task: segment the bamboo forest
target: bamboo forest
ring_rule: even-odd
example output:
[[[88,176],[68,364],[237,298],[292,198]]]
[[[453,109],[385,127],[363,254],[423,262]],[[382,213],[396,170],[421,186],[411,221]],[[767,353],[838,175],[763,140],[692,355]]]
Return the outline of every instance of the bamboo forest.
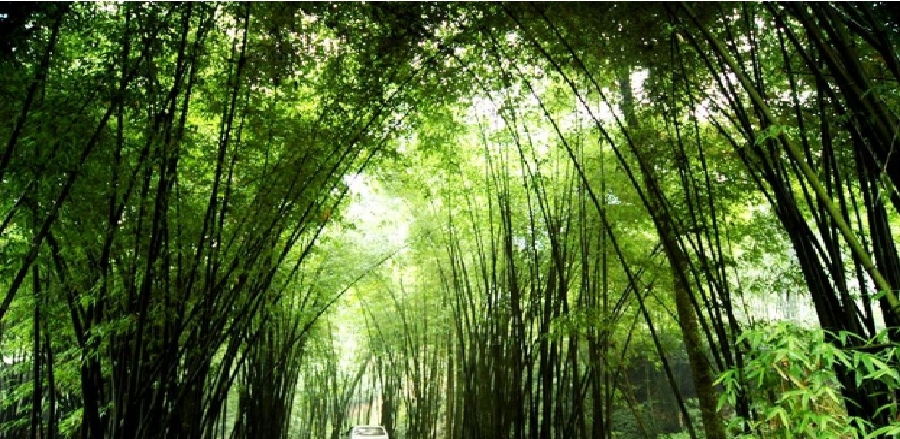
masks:
[[[900,8],[879,2],[0,2],[0,369],[0,438],[19,439],[875,439],[900,437]]]

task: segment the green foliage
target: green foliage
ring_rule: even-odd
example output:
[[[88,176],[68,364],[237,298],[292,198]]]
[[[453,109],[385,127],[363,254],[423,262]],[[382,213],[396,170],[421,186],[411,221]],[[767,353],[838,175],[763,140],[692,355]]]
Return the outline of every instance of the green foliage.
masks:
[[[725,389],[719,400],[719,408],[734,407],[738,395],[743,391],[750,395],[755,416],[749,419],[738,416],[730,418],[729,427],[732,434],[741,438],[871,438],[900,433],[900,422],[896,421],[873,431],[869,419],[847,414],[847,404],[836,372],[842,370],[852,374],[857,388],[864,388],[871,383],[881,383],[890,393],[900,389],[900,375],[895,366],[898,360],[898,346],[888,340],[887,331],[883,331],[873,340],[865,340],[845,332],[835,334],[819,329],[805,329],[783,321],[744,332],[738,340],[750,347],[743,368],[726,370],[716,381]],[[894,403],[877,409],[889,411],[891,420],[897,418],[897,408]]]
[[[0,370],[0,436],[32,436],[31,412],[40,413],[47,435],[102,437],[128,439],[225,437],[236,424],[232,437],[285,437],[297,386],[303,437],[324,437],[344,420],[348,400],[382,397],[399,435],[467,437],[608,437],[654,429],[616,430],[617,417],[677,419],[659,409],[668,385],[616,383],[640,362],[656,371],[685,349],[680,330],[688,300],[674,301],[672,285],[685,274],[703,331],[712,366],[734,362],[732,334],[739,332],[741,294],[811,294],[824,327],[858,330],[875,326],[871,303],[894,301],[898,278],[879,283],[877,273],[896,265],[898,101],[897,30],[879,21],[891,11],[881,3],[804,4],[446,3],[31,3],[0,3],[0,120],[0,187],[0,352],[16,353],[19,363]],[[749,395],[755,415],[733,419],[735,434],[775,437],[869,437],[897,432],[893,393],[900,386],[895,349],[883,332],[873,341],[776,324],[740,337],[752,350],[744,368],[723,373],[721,408]],[[379,178],[361,198],[356,215],[342,200],[354,191],[349,176]],[[848,414],[875,393],[880,420]],[[669,270],[663,256],[678,246],[682,269]],[[692,400],[677,425],[699,424]],[[883,292],[865,300],[866,274]],[[698,393],[708,422],[712,388]],[[896,307],[884,307],[884,320],[897,326]],[[624,410],[624,388],[640,398]],[[314,324],[322,314],[336,319],[335,327]],[[343,296],[344,309],[329,315],[328,308]],[[859,322],[825,321],[852,314]]]

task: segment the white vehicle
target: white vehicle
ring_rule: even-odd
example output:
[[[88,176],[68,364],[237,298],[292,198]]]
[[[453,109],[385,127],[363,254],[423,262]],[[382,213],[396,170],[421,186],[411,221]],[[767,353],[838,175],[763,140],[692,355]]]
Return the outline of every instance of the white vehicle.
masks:
[[[388,434],[383,426],[364,425],[352,426],[345,436],[349,439],[389,439]]]

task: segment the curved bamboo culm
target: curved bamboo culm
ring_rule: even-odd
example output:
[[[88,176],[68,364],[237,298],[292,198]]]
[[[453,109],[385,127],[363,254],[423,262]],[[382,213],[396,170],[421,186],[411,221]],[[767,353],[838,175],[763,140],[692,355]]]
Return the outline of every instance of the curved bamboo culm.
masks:
[[[844,220],[840,211],[805,158],[804,154],[795,143],[790,140],[784,132],[780,131],[777,135],[778,140],[801,170],[814,190],[819,199],[825,206],[855,256],[861,260],[865,269],[872,278],[877,288],[887,299],[891,307],[891,312],[900,313],[900,301],[888,282],[878,269],[849,226]],[[706,39],[714,48],[717,54],[723,58],[751,98],[754,105],[762,114],[764,123],[763,132],[773,127],[775,119],[769,106],[760,95],[755,87],[728,51],[724,49],[720,42],[702,26],[698,27]],[[681,5],[693,20],[698,21],[688,4]]]

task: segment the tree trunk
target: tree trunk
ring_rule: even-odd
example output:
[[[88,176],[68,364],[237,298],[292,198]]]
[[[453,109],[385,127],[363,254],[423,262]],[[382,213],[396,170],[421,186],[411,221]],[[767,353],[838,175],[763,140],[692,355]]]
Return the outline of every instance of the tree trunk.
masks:
[[[717,409],[717,393],[714,386],[714,374],[704,349],[697,316],[692,298],[692,292],[688,279],[689,268],[688,257],[679,242],[674,222],[665,206],[665,200],[653,167],[648,163],[646,151],[640,149],[641,144],[637,119],[634,111],[635,105],[634,98],[631,88],[630,73],[620,73],[620,87],[623,98],[622,109],[625,116],[625,126],[633,142],[631,146],[639,161],[646,189],[648,209],[652,216],[672,270],[673,280],[673,288],[679,324],[698,397],[705,435],[706,439],[725,439],[725,428]]]

